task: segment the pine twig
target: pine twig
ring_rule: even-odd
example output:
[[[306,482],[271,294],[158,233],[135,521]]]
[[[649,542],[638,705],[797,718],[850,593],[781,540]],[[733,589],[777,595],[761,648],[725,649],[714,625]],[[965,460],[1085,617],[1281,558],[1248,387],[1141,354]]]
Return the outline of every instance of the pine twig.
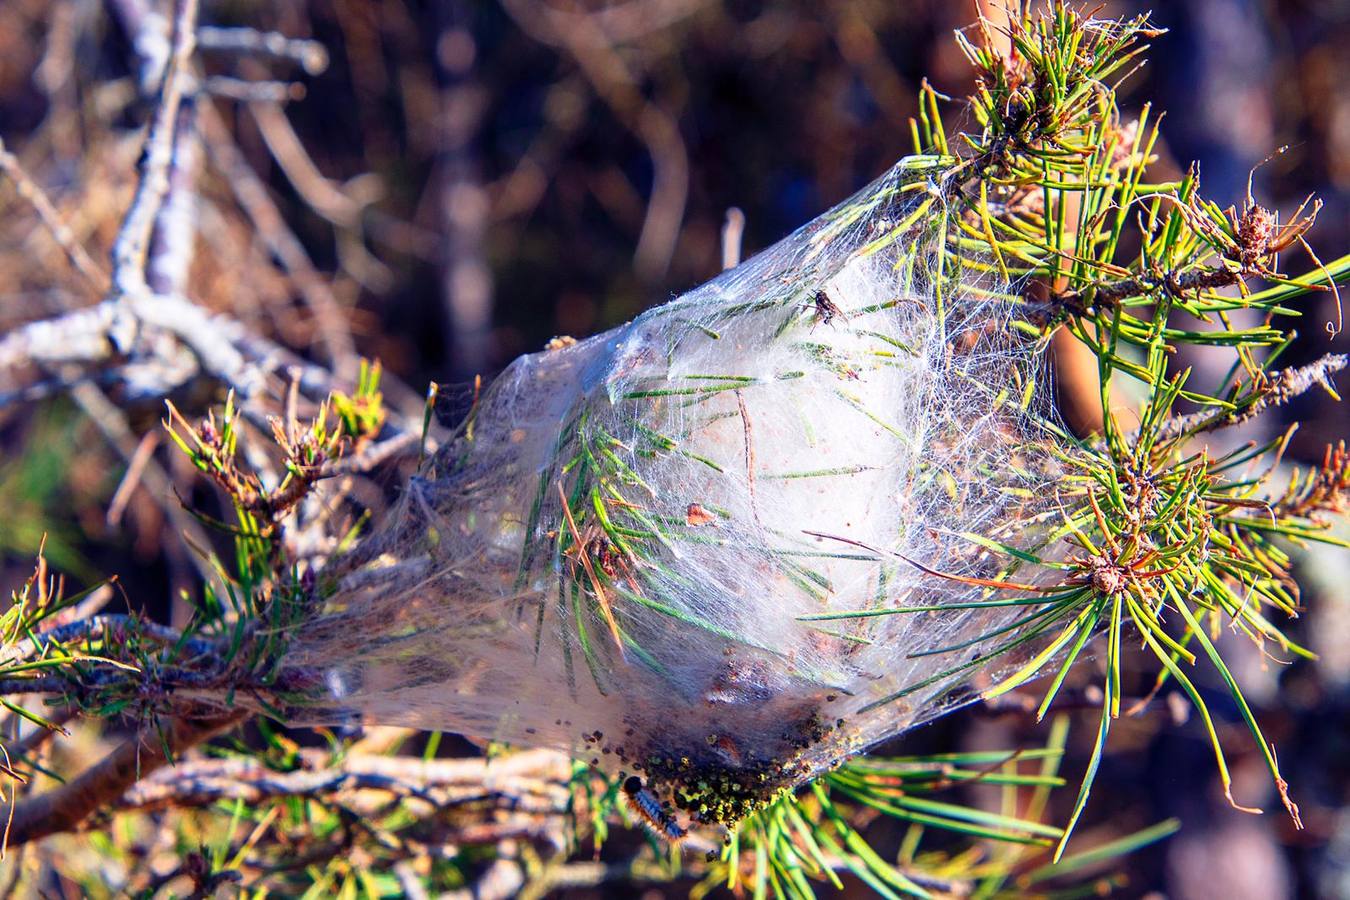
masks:
[[[1282,369],[1270,375],[1258,390],[1256,399],[1248,405],[1217,412],[1203,411],[1175,417],[1162,424],[1158,431],[1157,439],[1159,443],[1185,436],[1191,436],[1241,424],[1255,418],[1269,409],[1287,404],[1316,385],[1330,386],[1331,377],[1350,365],[1350,354],[1326,354],[1317,360],[1304,366]]]
[[[64,624],[8,646],[0,660],[0,664],[7,664],[27,659],[52,644],[60,644],[79,639],[117,638],[133,630],[138,634],[169,646],[181,643],[183,651],[196,656],[214,656],[219,654],[220,647],[212,641],[199,638],[184,640],[181,634],[173,628],[122,614],[111,614],[98,616]]]

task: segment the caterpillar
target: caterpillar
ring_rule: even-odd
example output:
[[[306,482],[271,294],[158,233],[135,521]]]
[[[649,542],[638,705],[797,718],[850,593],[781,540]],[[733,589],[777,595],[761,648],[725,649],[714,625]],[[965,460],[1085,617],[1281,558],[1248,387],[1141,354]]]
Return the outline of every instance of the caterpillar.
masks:
[[[627,797],[632,808],[655,835],[676,844],[685,837],[687,833],[644,785],[638,776],[630,776],[624,782],[622,788]]]

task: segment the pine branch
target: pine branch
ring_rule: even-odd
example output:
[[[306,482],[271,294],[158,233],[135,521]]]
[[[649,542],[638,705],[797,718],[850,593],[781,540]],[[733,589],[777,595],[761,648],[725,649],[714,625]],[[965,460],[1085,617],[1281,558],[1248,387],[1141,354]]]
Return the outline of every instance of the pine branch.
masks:
[[[1318,385],[1330,390],[1332,377],[1350,365],[1350,354],[1327,354],[1313,362],[1302,366],[1283,369],[1266,376],[1264,381],[1256,388],[1250,401],[1234,408],[1217,412],[1201,411],[1172,418],[1163,423],[1157,431],[1157,440],[1163,442],[1185,436],[1191,436],[1237,425],[1254,419],[1270,409],[1285,405]]]

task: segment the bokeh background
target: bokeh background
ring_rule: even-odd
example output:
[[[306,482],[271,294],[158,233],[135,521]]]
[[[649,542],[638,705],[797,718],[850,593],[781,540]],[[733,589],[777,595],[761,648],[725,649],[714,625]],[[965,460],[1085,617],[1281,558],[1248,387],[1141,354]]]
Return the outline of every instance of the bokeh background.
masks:
[[[286,73],[304,88],[288,103],[212,100],[221,129],[209,135],[199,206],[199,246],[189,286],[193,296],[318,361],[341,368],[358,354],[380,359],[412,403],[430,380],[463,384],[560,335],[586,336],[621,322],[717,273],[729,209],[741,211],[745,255],[767,246],[865,184],[911,148],[908,124],[923,77],[957,99],[971,87],[951,33],[976,17],[969,2],[678,0],[438,0],[216,0],[204,4],[208,23],[249,25],[322,41],[332,58],[322,74]],[[1252,817],[1227,807],[1201,726],[1165,700],[1118,727],[1085,820],[1085,832],[1116,833],[1174,815],[1185,822],[1180,835],[1127,861],[1128,893],[1190,898],[1350,897],[1350,556],[1320,553],[1303,558],[1306,613],[1292,631],[1323,654],[1319,663],[1287,665],[1229,641],[1308,827],[1300,833],[1278,812]],[[1324,260],[1350,252],[1350,3],[1345,0],[1194,0],[1156,4],[1153,22],[1168,29],[1121,91],[1124,108],[1166,110],[1159,181],[1198,162],[1206,195],[1242,206],[1251,170],[1257,200],[1288,215],[1312,192],[1326,204],[1310,242]],[[137,65],[121,0],[0,0],[0,134],[96,254],[105,253],[129,194],[144,106],[136,92]],[[18,584],[45,534],[49,559],[78,585],[118,572],[128,603],[168,620],[183,617],[196,574],[162,507],[140,491],[113,501],[125,467],[91,423],[62,400],[0,409],[0,586]],[[89,301],[7,183],[0,186],[0,331]],[[967,709],[900,741],[901,752],[1035,743],[1039,732],[1016,703]],[[1287,457],[1310,462],[1350,431],[1346,408],[1318,393],[1240,436],[1259,439],[1301,420]],[[1261,763],[1218,679],[1202,676],[1207,701],[1223,715],[1239,799],[1277,809]],[[309,264],[297,264],[247,210],[231,159],[255,172]],[[1322,329],[1336,314],[1330,296],[1310,299],[1289,363],[1350,346]],[[1091,663],[1064,705],[1081,717],[1065,772],[1079,776],[1092,734]],[[154,433],[158,410],[126,410],[137,435]],[[168,473],[187,497],[201,487],[166,453]],[[374,508],[393,494],[397,474],[367,486]],[[1137,15],[1146,4],[1109,1],[1101,15]],[[1133,694],[1148,692],[1151,669],[1133,675]],[[258,75],[231,61],[219,74]],[[951,104],[948,125],[962,125],[959,102]]]

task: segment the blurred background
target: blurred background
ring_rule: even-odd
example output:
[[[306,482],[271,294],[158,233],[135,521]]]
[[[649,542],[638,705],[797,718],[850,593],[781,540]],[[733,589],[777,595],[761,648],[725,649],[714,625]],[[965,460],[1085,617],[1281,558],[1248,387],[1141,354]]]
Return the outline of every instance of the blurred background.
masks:
[[[906,152],[921,78],[959,99],[972,85],[951,33],[975,20],[977,5],[965,2],[680,0],[438,0],[216,0],[204,4],[205,23],[257,27],[321,41],[331,57],[324,72],[286,71],[287,97],[212,98],[206,123],[191,296],[317,361],[349,372],[357,355],[379,358],[413,405],[429,381],[465,383],[560,335],[584,336],[606,329],[718,273],[724,223],[743,221],[744,254],[764,248],[864,185]],[[1085,832],[1116,833],[1174,815],[1185,823],[1180,835],[1127,861],[1128,894],[1196,898],[1350,897],[1350,561],[1344,554],[1304,554],[1305,615],[1292,632],[1323,655],[1318,663],[1283,666],[1247,647],[1242,677],[1309,827],[1298,833],[1282,814],[1244,815],[1225,803],[1202,726],[1165,701],[1119,726],[1087,812]],[[1126,110],[1166,110],[1157,180],[1174,179],[1196,160],[1207,197],[1242,207],[1251,170],[1256,199],[1288,217],[1311,192],[1326,203],[1310,243],[1325,261],[1350,251],[1350,89],[1345,85],[1350,9],[1348,0],[1191,0],[1157,5],[1152,20],[1167,30],[1120,93]],[[96,258],[104,257],[130,193],[146,103],[140,95],[130,0],[0,0],[0,136],[47,191]],[[7,590],[26,576],[44,533],[49,560],[78,586],[118,572],[128,603],[168,620],[183,616],[197,575],[164,507],[145,491],[119,492],[125,465],[71,404],[58,400],[0,407],[0,586]],[[7,182],[0,194],[0,332],[98,299],[82,290]],[[1040,733],[1016,702],[965,710],[899,741],[899,752],[1033,744]],[[1310,462],[1349,431],[1346,407],[1312,393],[1242,438],[1272,435],[1299,419],[1288,458]],[[1260,760],[1218,679],[1203,675],[1212,709],[1223,712],[1239,801],[1278,809]],[[1310,299],[1289,364],[1350,346],[1322,328],[1336,316],[1330,295]],[[1077,780],[1092,736],[1091,663],[1065,707],[1083,706],[1065,773]],[[153,445],[158,409],[125,411],[133,435]],[[177,454],[159,456],[185,497],[202,490]],[[367,487],[376,509],[397,485],[397,473]],[[217,75],[259,77],[249,60],[228,60]],[[1106,2],[1100,15],[1137,15],[1147,4]],[[1143,667],[1131,677],[1134,696],[1147,693],[1154,673]],[[951,104],[948,125],[964,125],[959,103]],[[1299,273],[1308,261],[1290,257],[1284,267]]]

